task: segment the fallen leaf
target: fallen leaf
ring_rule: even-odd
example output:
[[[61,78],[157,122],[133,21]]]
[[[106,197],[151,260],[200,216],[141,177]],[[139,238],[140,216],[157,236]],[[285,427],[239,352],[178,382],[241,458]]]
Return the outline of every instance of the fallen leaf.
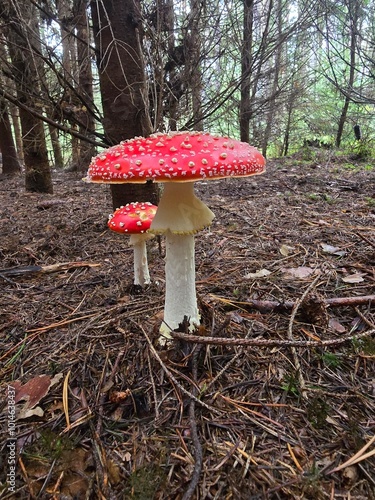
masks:
[[[254,273],[249,273],[243,278],[248,279],[260,278],[265,277],[271,274],[271,271],[270,271],[266,269],[261,269],[259,270],[258,270]]]
[[[116,485],[120,483],[121,479],[121,470],[118,464],[112,460],[111,459],[107,459],[107,467],[109,478],[110,481],[112,485]]]
[[[48,393],[51,383],[51,378],[47,375],[40,375],[30,380],[23,385],[18,381],[14,381],[13,384],[16,393],[15,398],[16,403],[23,400],[28,401],[23,408],[32,408]]]
[[[342,474],[345,479],[348,483],[353,484],[357,481],[358,477],[358,471],[357,467],[353,465],[354,466],[349,466],[343,470]]]
[[[295,268],[284,268],[280,270],[288,277],[296,278],[298,279],[302,279],[307,277],[311,275],[315,270],[311,268],[302,266],[301,267]]]
[[[320,244],[324,253],[333,254],[333,255],[342,256],[346,255],[346,252],[338,247],[336,247],[323,243]]]
[[[31,408],[24,407],[22,408],[17,416],[17,420],[20,419],[25,419],[30,418],[35,416],[40,417],[44,416],[44,412],[41,407],[37,406],[35,408],[29,409]]]
[[[279,250],[279,251],[283,256],[287,256],[291,253],[295,251],[295,248],[284,244],[282,244]]]
[[[346,328],[334,318],[330,318],[329,321],[329,326],[332,330],[337,332],[338,333],[344,333],[346,330]]]
[[[49,389],[59,381],[63,375],[60,373],[51,379],[49,375],[39,375],[31,379],[23,385],[20,381],[15,381],[10,384],[15,389],[15,403],[22,401],[26,401],[23,410],[31,409],[35,407],[39,402],[49,391]]]
[[[364,281],[363,276],[365,276],[366,273],[355,273],[351,275],[349,275],[347,276],[342,278],[342,281],[346,283],[350,283],[354,284],[355,283],[359,283]]]

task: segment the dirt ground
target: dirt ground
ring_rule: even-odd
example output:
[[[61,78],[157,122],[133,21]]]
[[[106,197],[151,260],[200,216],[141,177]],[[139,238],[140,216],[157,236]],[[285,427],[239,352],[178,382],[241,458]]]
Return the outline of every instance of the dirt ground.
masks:
[[[359,161],[330,152],[310,149],[302,154],[268,163],[267,173],[252,179],[197,182],[197,193],[217,215],[212,226],[196,235],[197,289],[203,324],[197,332],[208,344],[176,340],[168,350],[156,345],[164,297],[164,241],[153,240],[148,247],[152,284],[141,292],[132,287],[132,252],[125,237],[107,230],[106,222],[111,210],[109,187],[83,183],[76,173],[54,172],[54,195],[25,193],[22,179],[0,179],[0,325],[1,435],[0,498],[43,499],[375,499],[375,235],[375,171],[371,161]]]

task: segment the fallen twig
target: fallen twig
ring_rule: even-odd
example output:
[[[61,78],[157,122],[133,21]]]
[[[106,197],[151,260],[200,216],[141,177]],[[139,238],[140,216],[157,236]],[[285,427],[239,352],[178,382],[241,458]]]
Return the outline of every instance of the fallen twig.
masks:
[[[189,416],[191,436],[194,449],[194,467],[190,482],[181,500],[189,500],[193,497],[196,487],[197,487],[202,469],[203,459],[202,446],[199,439],[196,419],[195,414],[195,400],[191,398],[189,406]],[[198,357],[202,346],[198,345],[192,355],[192,378],[196,385],[198,384]],[[196,387],[193,385],[192,392],[195,396],[197,392]]]
[[[315,278],[310,284],[304,292],[300,298],[295,301],[290,318],[288,328],[288,339],[292,341],[293,339],[293,324],[299,308],[310,292],[314,287],[320,278],[320,271]],[[295,346],[290,346],[290,348],[293,358],[296,371],[300,386],[301,392],[301,396],[305,399],[307,399],[307,394],[305,390],[306,386]]]
[[[351,333],[336,339],[331,339],[319,341],[289,340],[263,339],[259,337],[255,339],[241,338],[211,337],[189,334],[172,331],[171,336],[176,339],[183,340],[187,342],[191,342],[201,344],[224,345],[229,346],[236,346],[240,345],[245,346],[281,347],[322,347],[339,345],[352,340],[367,337],[375,334],[375,329],[370,330],[354,334]]]
[[[100,263],[93,263],[82,261],[83,262],[77,261],[79,262],[71,262],[57,263],[55,264],[42,266],[38,265],[25,266],[21,266],[5,269],[0,269],[0,274],[4,279],[7,276],[18,276],[27,274],[44,273],[49,273],[65,271],[72,269],[84,267],[96,267],[100,266]]]
[[[225,299],[215,295],[210,295],[215,299],[234,306],[234,307],[239,306],[244,309],[256,309],[264,313],[271,312],[286,312],[292,310],[297,302],[294,301],[288,301],[282,302],[267,300],[261,300],[251,299],[247,301],[237,301]],[[368,296],[348,297],[338,297],[322,299],[323,303],[328,307],[338,307],[364,305],[374,301],[375,304],[375,295],[366,295]]]

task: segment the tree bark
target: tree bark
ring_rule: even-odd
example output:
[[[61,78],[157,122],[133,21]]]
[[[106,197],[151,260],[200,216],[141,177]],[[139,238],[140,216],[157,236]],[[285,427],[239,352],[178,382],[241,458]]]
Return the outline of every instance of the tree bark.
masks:
[[[77,46],[78,78],[78,93],[83,94],[84,102],[89,103],[91,108],[94,109],[93,86],[93,78],[91,66],[90,34],[86,6],[87,2],[84,0],[74,0],[73,5],[74,22],[77,32],[76,44]],[[79,132],[83,135],[88,135],[94,140],[93,133],[95,130],[95,122],[93,114],[84,106],[80,105],[79,118],[80,123]],[[79,145],[79,157],[77,167],[78,170],[85,170],[96,150],[94,145],[81,139]]]
[[[275,117],[275,114],[277,102],[277,94],[279,83],[280,72],[282,56],[282,50],[283,46],[282,42],[283,30],[282,20],[283,6],[281,0],[278,0],[276,10],[277,39],[278,38],[276,51],[275,52],[273,81],[272,83],[269,101],[269,107],[266,118],[266,126],[263,134],[262,149],[262,153],[265,158],[267,155],[267,150]]]
[[[12,134],[11,125],[8,112],[4,100],[0,99],[0,150],[2,154],[2,170],[3,174],[10,175],[14,175],[18,174],[21,170],[21,168]]]
[[[99,74],[104,120],[103,125],[106,139],[109,144],[115,144],[135,136],[148,136],[152,130],[148,107],[148,94],[141,46],[142,34],[142,27],[139,0],[91,0],[91,9],[98,70]],[[149,201],[155,203],[158,199],[158,188],[156,184],[149,182],[145,184],[133,184],[111,185],[112,201],[114,209],[127,203],[137,201]]]
[[[252,48],[253,28],[254,0],[244,0],[243,23],[243,37],[241,57],[241,83],[240,92],[241,96],[240,101],[240,115],[239,120],[241,141],[246,142],[250,142],[250,114],[251,116],[250,105],[251,77],[252,59]]]
[[[349,75],[347,89],[344,102],[339,121],[336,137],[336,147],[340,146],[348,111],[351,99],[350,95],[352,91],[354,82],[356,58],[356,50],[357,28],[360,3],[356,0],[349,0],[348,3],[350,32],[350,54]]]
[[[17,4],[19,8],[17,11],[13,9],[13,5],[5,0],[1,0],[0,7],[8,15],[9,25],[7,33],[8,46],[13,68],[13,76],[19,101],[27,107],[33,108],[38,94],[38,81],[40,81],[33,53],[30,49],[33,34],[38,34],[38,24],[34,6],[26,0],[19,1]],[[27,191],[52,193],[53,189],[44,131],[43,123],[21,106],[20,111],[20,117],[23,139],[23,148],[25,168],[25,187]],[[22,20],[17,14],[22,11]]]
[[[191,91],[192,117],[190,120],[195,130],[202,131],[204,125],[203,121],[202,98],[203,86],[201,68],[201,54],[202,42],[201,38],[202,20],[201,22],[203,3],[199,0],[191,0],[188,27],[185,37],[186,37],[185,44],[187,49],[186,60],[186,67],[187,81],[190,87]]]

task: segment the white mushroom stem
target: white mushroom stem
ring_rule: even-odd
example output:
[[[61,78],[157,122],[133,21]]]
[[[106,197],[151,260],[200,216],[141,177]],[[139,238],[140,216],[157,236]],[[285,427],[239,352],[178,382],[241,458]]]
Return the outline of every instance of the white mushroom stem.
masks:
[[[133,246],[134,252],[133,251],[134,267],[134,285],[138,285],[143,287],[151,282],[148,265],[147,252],[146,241],[152,238],[154,236],[145,232],[141,234],[133,234],[130,236],[129,245]]]
[[[205,227],[210,225],[214,217],[213,212],[200,200],[194,195],[194,182],[169,182],[164,184],[164,190],[155,216],[151,225],[150,231],[157,234],[166,234],[166,264],[165,268],[166,284],[164,315],[164,322],[160,329],[162,336],[160,343],[165,343],[165,338],[171,338],[170,331],[176,329],[183,321],[185,316],[189,319],[191,331],[200,323],[200,317],[197,305],[195,278],[195,249],[194,234]]]
[[[183,320],[185,316],[189,319],[190,330],[193,330],[200,322],[200,317],[197,304],[195,278],[195,242],[193,234],[184,235],[174,234],[168,230],[165,235],[166,237],[166,260],[165,265],[166,285],[164,315],[164,321],[160,329],[160,333],[167,338],[171,338],[170,331],[176,329]]]

